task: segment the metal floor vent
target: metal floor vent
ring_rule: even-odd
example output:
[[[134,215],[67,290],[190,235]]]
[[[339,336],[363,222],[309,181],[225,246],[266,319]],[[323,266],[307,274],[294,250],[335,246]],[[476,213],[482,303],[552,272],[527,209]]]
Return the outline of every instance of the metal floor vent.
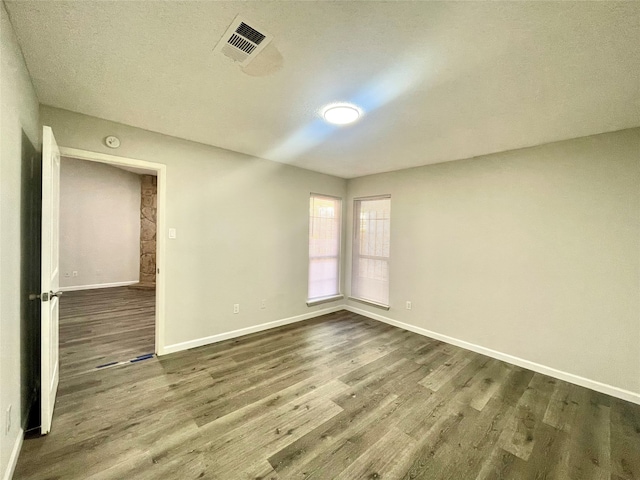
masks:
[[[273,36],[263,30],[250,25],[250,21],[237,16],[224,34],[214,50],[220,52],[242,66],[245,66],[272,40]]]

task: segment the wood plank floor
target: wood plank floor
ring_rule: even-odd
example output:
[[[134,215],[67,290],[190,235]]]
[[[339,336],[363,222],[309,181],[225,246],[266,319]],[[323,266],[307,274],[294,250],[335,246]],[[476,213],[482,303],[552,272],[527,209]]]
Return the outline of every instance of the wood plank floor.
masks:
[[[155,291],[125,287],[110,288],[65,292],[60,299],[60,375],[63,380],[70,376],[92,372],[97,366],[112,362],[125,361],[143,354],[155,353]]]
[[[640,479],[640,406],[632,404],[344,311],[304,322],[131,365],[68,378],[61,382],[53,429],[48,436],[25,441],[16,472],[16,479],[324,479],[595,479]]]

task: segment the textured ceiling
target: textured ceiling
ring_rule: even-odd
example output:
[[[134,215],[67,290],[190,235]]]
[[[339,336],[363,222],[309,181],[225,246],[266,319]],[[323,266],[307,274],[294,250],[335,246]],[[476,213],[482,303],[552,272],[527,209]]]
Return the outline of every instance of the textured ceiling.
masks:
[[[76,2],[6,1],[41,103],[347,178],[469,157],[640,125],[640,2],[308,2],[180,2],[86,1]],[[273,42],[244,70],[212,50],[238,13],[275,36]],[[334,101],[356,102],[366,113],[357,124],[332,128],[319,119],[318,109]]]

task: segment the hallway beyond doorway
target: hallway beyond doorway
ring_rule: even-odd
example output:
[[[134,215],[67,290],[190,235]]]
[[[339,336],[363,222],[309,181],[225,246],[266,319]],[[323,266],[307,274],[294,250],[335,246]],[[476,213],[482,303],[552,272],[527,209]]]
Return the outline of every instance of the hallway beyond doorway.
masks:
[[[96,367],[114,362],[122,362],[146,354],[153,354],[155,349],[155,290],[136,288],[132,286],[66,292],[61,300],[60,311],[60,361],[61,377],[64,378],[94,371]]]

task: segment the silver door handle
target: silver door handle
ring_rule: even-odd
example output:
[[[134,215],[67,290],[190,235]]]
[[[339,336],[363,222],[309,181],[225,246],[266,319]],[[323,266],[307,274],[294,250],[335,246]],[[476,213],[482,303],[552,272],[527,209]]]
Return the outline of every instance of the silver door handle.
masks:
[[[34,294],[30,294],[29,296],[29,300],[41,299],[44,303],[48,301],[52,298],[54,297],[58,297],[62,296],[63,292],[61,291],[56,292],[50,291],[49,293],[45,292],[40,295]]]

